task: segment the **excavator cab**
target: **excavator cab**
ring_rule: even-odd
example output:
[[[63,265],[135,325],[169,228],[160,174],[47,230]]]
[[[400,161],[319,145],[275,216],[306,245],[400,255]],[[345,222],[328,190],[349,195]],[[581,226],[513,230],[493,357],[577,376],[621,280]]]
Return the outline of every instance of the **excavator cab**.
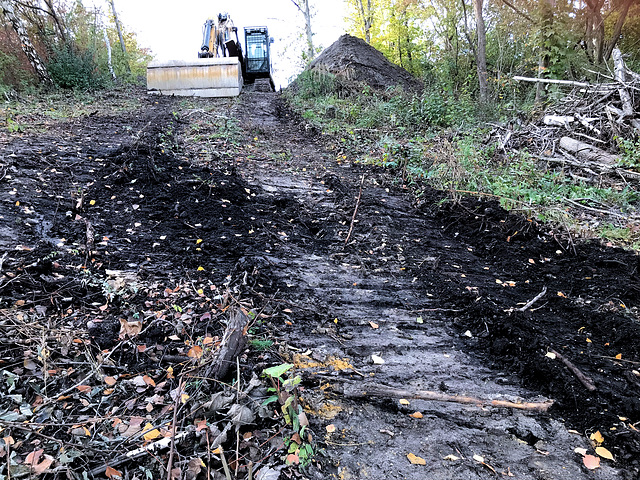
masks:
[[[245,58],[243,75],[246,83],[253,83],[256,79],[263,78],[269,79],[272,89],[275,89],[274,83],[271,77],[271,62],[270,47],[274,40],[269,36],[267,27],[245,27]]]

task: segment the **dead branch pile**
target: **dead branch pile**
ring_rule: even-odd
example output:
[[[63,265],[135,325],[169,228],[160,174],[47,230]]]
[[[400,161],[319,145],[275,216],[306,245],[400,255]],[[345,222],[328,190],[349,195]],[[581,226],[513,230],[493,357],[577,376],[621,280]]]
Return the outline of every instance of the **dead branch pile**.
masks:
[[[574,179],[589,182],[601,182],[603,176],[615,177],[625,183],[640,180],[640,173],[622,162],[621,142],[627,141],[627,150],[640,135],[640,74],[631,71],[625,64],[620,50],[615,49],[613,53],[614,69],[611,76],[605,76],[606,82],[596,84],[563,80],[521,77],[513,77],[518,81],[522,81],[562,85],[574,88],[557,102],[536,122],[529,123],[519,130],[499,126],[499,146],[506,151],[527,151],[536,158],[566,168]]]

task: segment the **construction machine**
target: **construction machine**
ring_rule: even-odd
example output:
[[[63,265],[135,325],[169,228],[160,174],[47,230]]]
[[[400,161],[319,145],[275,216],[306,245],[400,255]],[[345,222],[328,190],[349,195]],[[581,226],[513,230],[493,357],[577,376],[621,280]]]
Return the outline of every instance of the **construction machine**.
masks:
[[[273,41],[266,26],[244,28],[245,39],[244,50],[239,40],[237,30],[228,14],[219,14],[217,23],[212,19],[208,19],[203,26],[203,40],[197,59],[190,61],[173,61],[160,63],[152,62],[147,69],[147,87],[149,93],[168,95],[216,97],[238,96],[244,84],[253,84],[259,79],[266,79],[255,85],[266,83],[269,91],[275,91],[275,85],[271,72],[271,45]]]

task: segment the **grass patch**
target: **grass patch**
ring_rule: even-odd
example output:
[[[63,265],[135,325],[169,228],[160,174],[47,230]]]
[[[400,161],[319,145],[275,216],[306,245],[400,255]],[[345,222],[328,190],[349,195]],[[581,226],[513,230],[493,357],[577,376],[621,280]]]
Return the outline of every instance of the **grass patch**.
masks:
[[[451,200],[458,201],[465,195],[476,195],[496,198],[505,209],[522,211],[538,220],[562,224],[565,230],[581,236],[601,238],[614,244],[638,249],[637,215],[640,196],[635,186],[604,179],[591,180],[574,177],[560,166],[547,164],[528,155],[526,151],[507,153],[496,144],[482,140],[490,137],[490,129],[485,126],[487,121],[499,121],[510,115],[510,105],[477,105],[467,96],[453,96],[437,89],[427,90],[419,95],[411,95],[392,89],[374,95],[368,86],[347,82],[329,73],[305,72],[296,81],[296,85],[285,94],[289,103],[304,119],[335,138],[340,152],[339,161],[350,158],[360,162],[383,166],[401,174],[403,183],[418,184],[425,181],[436,188],[447,191]],[[640,169],[640,141],[618,141],[622,166],[631,169]]]

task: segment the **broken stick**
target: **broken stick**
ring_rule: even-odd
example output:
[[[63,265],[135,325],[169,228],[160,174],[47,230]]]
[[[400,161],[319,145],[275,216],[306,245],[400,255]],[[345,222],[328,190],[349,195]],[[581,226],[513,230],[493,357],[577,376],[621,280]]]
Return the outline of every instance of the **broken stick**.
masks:
[[[399,389],[381,384],[364,384],[355,388],[345,389],[345,395],[351,397],[368,397],[366,396],[401,398],[407,398],[474,405],[481,406],[490,406],[540,412],[545,412],[553,405],[554,401],[550,400],[543,402],[514,402],[503,400],[493,400],[483,399],[467,396],[443,394],[439,392],[423,390],[413,390]]]
[[[360,184],[359,192],[356,203],[350,226],[347,237],[345,241],[345,245],[347,245],[351,236],[358,209],[361,201],[362,191],[365,178],[365,176],[363,173]]]
[[[588,377],[583,373],[570,361],[565,357],[553,349],[549,349],[549,352],[555,355],[576,377],[589,391],[595,391],[597,388],[593,382],[593,380]]]

